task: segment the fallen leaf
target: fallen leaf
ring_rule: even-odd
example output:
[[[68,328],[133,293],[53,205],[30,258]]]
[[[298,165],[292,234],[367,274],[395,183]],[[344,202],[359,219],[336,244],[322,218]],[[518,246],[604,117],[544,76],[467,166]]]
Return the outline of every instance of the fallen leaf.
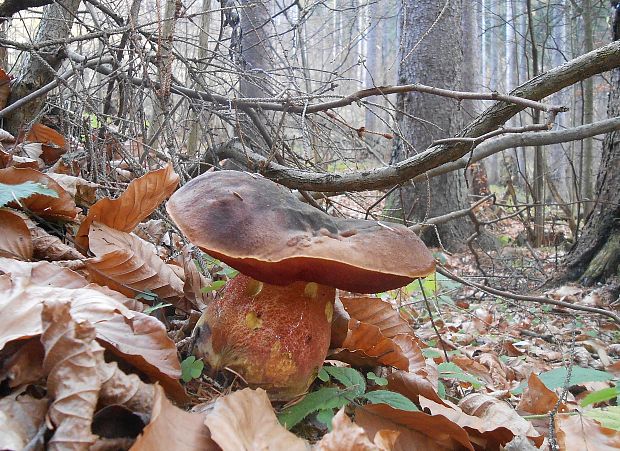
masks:
[[[190,251],[187,245],[182,251],[183,269],[185,277],[183,288],[184,296],[194,304],[199,311],[203,311],[206,307],[208,303],[212,298],[213,294],[204,292],[203,288],[210,286],[212,282],[212,280],[203,275],[198,269]]]
[[[147,292],[153,292],[160,298],[166,300],[183,298],[183,281],[176,275],[174,271],[159,258],[153,245],[133,235],[113,229],[97,222],[92,222],[89,237],[90,249],[97,256],[86,261],[92,281],[107,286],[128,296],[133,297],[137,294]],[[188,310],[188,305],[180,305],[173,301],[181,309]]]
[[[322,439],[316,444],[315,449],[322,451],[346,451],[353,450],[357,451],[388,450],[392,450],[400,432],[387,430],[378,431],[375,437],[375,443],[371,442],[363,428],[353,423],[342,408],[338,412],[332,420],[332,431],[324,435]]]
[[[30,260],[33,255],[33,244],[30,232],[25,221],[18,213],[5,208],[0,208],[0,229],[2,232],[0,235],[0,256],[4,257],[15,258],[22,260]]]
[[[204,414],[190,413],[180,409],[172,404],[166,397],[160,386],[156,385],[150,423],[145,428],[130,450],[135,451],[171,450],[178,451],[215,451],[220,449],[210,438],[209,430],[204,424]]]
[[[209,429],[213,440],[224,450],[281,450],[285,449],[289,451],[310,449],[308,443],[286,430],[278,421],[265,391],[259,388],[255,390],[246,388],[219,398],[215,403],[211,412],[206,416],[205,423]]]
[[[382,430],[396,431],[400,433],[392,449],[400,451],[425,451],[466,449],[473,451],[473,446],[466,431],[456,424],[445,417],[440,415],[433,415],[423,412],[414,412],[398,410],[384,404],[376,404],[355,407],[355,422],[365,430],[370,440],[375,441],[376,434]]]
[[[32,238],[33,248],[33,257],[38,260],[58,261],[75,260],[80,260],[85,257],[70,245],[63,243],[61,239],[55,236],[51,235],[32,221],[26,221]]]
[[[38,143],[42,143],[42,152],[41,157],[44,162],[49,165],[54,163],[67,151],[65,138],[60,133],[55,130],[40,123],[35,123],[26,134],[23,140],[25,142]]]
[[[152,410],[154,397],[154,385],[148,384],[144,382],[135,374],[127,374],[120,370],[116,362],[105,362],[102,353],[96,357],[99,357],[98,373],[101,380],[101,388],[99,396],[99,406],[122,406],[134,412],[141,414],[142,417],[147,417]]]
[[[42,367],[44,355],[44,350],[38,337],[17,342],[13,342],[18,349],[14,351],[9,352],[9,357],[3,360],[0,366],[0,382],[6,382],[9,388],[13,388],[24,385],[35,383],[43,379],[45,375]]]
[[[149,173],[131,182],[125,192],[117,199],[104,198],[95,203],[90,209],[87,216],[81,224],[75,239],[76,248],[85,253],[89,248],[88,238],[91,222],[96,221],[114,229],[125,232],[131,232],[136,226],[153,212],[176,188],[179,182],[179,177],[174,171],[171,163],[165,167]]]
[[[10,85],[11,77],[2,69],[0,69],[0,109],[4,109],[7,105],[11,90]]]
[[[515,410],[505,402],[491,396],[480,393],[472,393],[461,399],[458,406],[465,413],[471,416],[480,417],[486,431],[502,427],[507,429],[514,435],[522,435],[532,439],[537,446],[541,445],[544,439],[536,432],[531,423],[519,416]]]
[[[73,449],[87,449],[97,438],[91,433],[91,422],[97,403],[101,383],[97,371],[97,360],[93,352],[101,348],[95,341],[95,329],[88,321],[75,323],[70,312],[71,306],[70,302],[57,300],[47,300],[43,305],[41,314],[42,330],[41,341],[45,350],[43,369],[47,376],[47,391],[52,401],[46,416],[55,431],[48,443],[48,449],[54,450]]]
[[[53,190],[58,194],[58,198],[54,198],[38,194],[34,194],[25,199],[21,199],[18,204],[14,202],[9,205],[16,207],[18,206],[26,210],[32,211],[39,216],[48,219],[69,221],[73,221],[76,217],[79,211],[71,195],[64,190],[59,184],[50,177],[36,170],[30,169],[22,169],[11,167],[0,170],[0,183],[11,185],[15,185],[27,182],[34,182],[42,184]]]
[[[384,336],[380,331],[379,327],[364,323],[351,319],[349,321],[347,337],[342,344],[343,350],[330,357],[358,366],[376,366],[381,365],[392,366],[399,369],[407,370],[409,365],[409,361],[400,348],[394,341]]]
[[[92,205],[96,202],[96,192],[99,185],[95,183],[86,180],[82,178],[64,174],[52,173],[47,174],[52,178],[69,193],[73,196],[77,205],[88,207]]]
[[[26,446],[30,444],[29,449],[43,449],[43,434],[41,434],[38,440],[32,441],[39,432],[44,426],[45,415],[48,409],[48,398],[36,399],[29,395],[20,392],[16,392],[0,399],[0,449],[5,450],[19,450],[26,449]]]
[[[48,262],[26,263],[11,259],[0,258],[0,270],[6,274],[0,276],[0,291],[3,295],[0,299],[0,317],[6,319],[0,323],[0,350],[9,342],[39,335],[43,331],[40,318],[43,301],[62,300],[71,302],[71,314],[78,321],[88,320],[95,326],[97,337],[101,344],[125,361],[141,371],[152,379],[160,382],[171,396],[182,402],[186,401],[186,396],[179,380],[181,373],[176,347],[168,336],[164,325],[155,318],[129,309],[119,301],[120,293],[113,297],[102,291],[96,290],[80,275],[70,270],[56,266]]]
[[[606,451],[616,450],[620,449],[620,432],[615,430],[603,427],[598,422],[580,415],[557,415],[555,418],[555,425],[557,440],[558,444],[563,451],[582,451],[587,450]]]
[[[546,387],[542,381],[538,377],[535,373],[531,373],[528,379],[528,385],[523,394],[517,406],[517,409],[532,414],[546,414],[554,409],[559,399],[555,392]],[[561,412],[566,411],[566,406],[562,404],[559,411]]]
[[[341,296],[340,299],[345,309],[352,318],[364,323],[370,324],[378,327],[382,334],[386,337],[391,338],[399,334],[412,334],[412,327],[401,317],[398,311],[394,309],[390,303],[379,298],[366,296],[360,297],[347,297]]]

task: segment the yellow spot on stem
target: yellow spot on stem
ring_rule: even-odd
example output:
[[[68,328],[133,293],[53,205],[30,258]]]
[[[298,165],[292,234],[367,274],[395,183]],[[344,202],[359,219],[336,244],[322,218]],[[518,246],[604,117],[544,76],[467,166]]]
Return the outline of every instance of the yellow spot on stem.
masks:
[[[307,284],[306,285],[304,291],[305,296],[314,299],[317,297],[319,287],[317,283],[311,282]]]
[[[325,314],[328,322],[331,323],[333,318],[334,309],[333,304],[332,302],[327,302],[325,306]]]
[[[254,330],[261,328],[263,323],[263,320],[257,316],[255,312],[250,312],[246,314],[245,321],[246,325],[249,329]]]

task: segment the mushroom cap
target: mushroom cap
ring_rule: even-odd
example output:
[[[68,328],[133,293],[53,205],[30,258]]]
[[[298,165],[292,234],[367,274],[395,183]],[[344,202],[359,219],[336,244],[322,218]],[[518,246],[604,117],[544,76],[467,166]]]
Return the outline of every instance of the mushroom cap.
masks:
[[[172,195],[166,205],[167,211],[188,240],[209,254],[243,273],[266,283],[284,285],[297,281],[314,282],[358,293],[376,293],[403,286],[434,271],[435,264],[431,253],[416,234],[403,225],[395,224],[384,225],[376,221],[336,218],[300,201],[287,189],[261,176],[237,171],[219,171],[204,174],[190,181]]]

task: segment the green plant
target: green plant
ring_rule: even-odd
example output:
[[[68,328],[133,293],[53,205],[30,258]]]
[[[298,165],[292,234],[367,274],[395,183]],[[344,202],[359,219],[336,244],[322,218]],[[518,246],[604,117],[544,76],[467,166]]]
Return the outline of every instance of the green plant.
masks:
[[[309,415],[315,413],[318,421],[324,424],[331,430],[331,421],[337,410],[351,403],[358,404],[368,403],[373,404],[383,403],[400,410],[413,411],[418,410],[417,406],[409,399],[400,394],[386,390],[375,390],[367,392],[367,386],[366,381],[360,372],[352,368],[330,367],[323,367],[319,373],[319,379],[328,384],[332,378],[343,387],[332,384],[322,387],[315,391],[308,394],[300,402],[281,411],[278,416],[279,422],[289,429],[293,427]],[[383,385],[384,379],[378,377],[373,373],[368,373],[373,375],[368,378],[378,385]]]
[[[591,404],[608,401],[612,399],[620,397],[620,386],[618,383],[616,386],[603,389],[590,393],[581,400],[580,405],[583,407],[587,406]]]
[[[585,368],[574,366],[571,370],[570,380],[568,382],[568,386],[580,384],[585,382],[606,381],[614,379],[614,376],[610,373],[589,368]],[[540,379],[550,391],[564,386],[567,373],[567,368],[564,367],[545,372],[538,375]],[[511,392],[514,394],[520,394],[528,384],[525,382]]]
[[[480,388],[483,384],[474,376],[466,372],[456,364],[449,362],[445,362],[438,365],[439,377],[441,379],[453,379],[470,383],[475,389]]]
[[[197,360],[195,356],[189,356],[181,362],[181,367],[182,375],[181,377],[184,382],[188,382],[192,380],[200,377],[204,368],[204,364],[202,360]]]

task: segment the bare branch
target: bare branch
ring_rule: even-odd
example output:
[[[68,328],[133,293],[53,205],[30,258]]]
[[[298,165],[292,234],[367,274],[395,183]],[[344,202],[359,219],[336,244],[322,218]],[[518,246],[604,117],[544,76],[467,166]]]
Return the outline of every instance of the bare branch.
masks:
[[[39,7],[51,4],[55,0],[6,0],[0,4],[0,21],[5,20],[20,11],[33,7]]]

